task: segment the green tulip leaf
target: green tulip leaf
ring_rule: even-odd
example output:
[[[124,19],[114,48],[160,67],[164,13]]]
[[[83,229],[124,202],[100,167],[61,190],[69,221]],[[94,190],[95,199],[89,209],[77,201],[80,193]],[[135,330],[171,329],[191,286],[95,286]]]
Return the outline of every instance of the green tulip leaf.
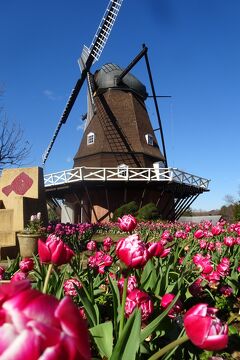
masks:
[[[155,277],[155,281],[156,281],[156,271],[152,259],[150,259],[145,265],[141,275],[141,284],[146,290],[146,286],[149,285],[149,279],[151,283],[151,277]],[[155,282],[153,283],[155,284]]]
[[[152,333],[157,329],[160,323],[165,317],[177,301],[180,295],[180,290],[169,306],[158,316],[141,331],[140,340],[142,342]]]
[[[108,275],[108,279],[112,294],[113,302],[113,316],[114,330],[116,336],[117,334],[117,330],[120,312],[121,304],[119,290],[116,281],[114,280],[109,276]]]
[[[140,310],[136,309],[132,316],[129,318],[124,327],[122,333],[115,346],[110,360],[132,360],[136,359],[136,355],[139,349],[140,343],[141,316]]]
[[[104,357],[108,359],[111,357],[113,345],[113,326],[111,321],[109,321],[98,325],[90,329],[90,332],[93,337],[95,343],[102,358],[103,357]]]
[[[88,296],[84,288],[76,288],[76,289],[78,293],[85,311],[87,317],[90,324],[90,326],[95,326],[98,324],[99,320],[99,312],[97,306],[90,301]]]

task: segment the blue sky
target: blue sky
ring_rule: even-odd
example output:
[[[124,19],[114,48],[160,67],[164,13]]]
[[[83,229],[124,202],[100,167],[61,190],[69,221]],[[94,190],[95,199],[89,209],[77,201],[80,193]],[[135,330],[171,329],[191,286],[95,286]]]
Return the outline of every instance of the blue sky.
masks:
[[[157,95],[171,95],[171,98],[161,99],[159,103],[169,165],[199,176],[211,179],[209,193],[200,196],[193,204],[193,209],[204,209],[208,210],[220,207],[225,204],[224,198],[227,193],[237,197],[240,183],[240,169],[238,151],[240,128],[240,47],[239,43],[240,27],[240,2],[235,0],[124,0],[120,12],[105,48],[98,62],[92,68],[93,72],[107,62],[113,62],[123,67],[127,65],[141,49],[144,42],[149,49],[148,53]],[[50,141],[71,91],[80,75],[80,71],[77,62],[84,44],[89,46],[108,4],[108,0],[43,0],[39,1],[25,0],[12,0],[0,2],[0,32],[1,36],[0,83],[4,86],[5,92],[2,101],[9,119],[20,124],[24,131],[25,136],[32,144],[32,151],[29,166],[42,165],[42,155]],[[86,112],[86,90],[84,86],[66,123],[61,129],[44,167],[44,173],[48,173],[71,168],[83,133],[81,115]],[[131,72],[150,89],[143,59]],[[152,122],[156,124],[156,116],[152,100],[147,100],[147,106]]]

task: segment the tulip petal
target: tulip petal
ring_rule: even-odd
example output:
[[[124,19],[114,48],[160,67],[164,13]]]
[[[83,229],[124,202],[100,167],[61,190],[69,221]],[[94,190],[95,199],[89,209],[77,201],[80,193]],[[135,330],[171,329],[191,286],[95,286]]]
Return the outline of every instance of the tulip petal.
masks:
[[[34,333],[42,339],[42,344],[43,348],[52,347],[59,343],[61,336],[61,330],[58,328],[41,323],[37,321],[29,321],[28,324],[28,328],[31,328]]]
[[[56,248],[55,249],[52,253],[52,260],[51,258],[52,263],[58,266],[59,266],[65,263],[66,257],[65,251],[66,253],[66,251],[64,247],[64,243],[61,241],[59,241]]]
[[[0,304],[3,300],[4,301],[12,296],[17,294],[18,293],[28,289],[31,288],[30,281],[28,280],[23,281],[14,283],[4,284],[4,286],[1,286],[0,289]]]
[[[51,255],[50,251],[48,247],[43,241],[39,239],[38,242],[38,251],[39,257],[41,261],[41,262],[46,263],[50,263],[51,261]]]
[[[40,360],[68,360],[67,354],[65,353],[60,345],[61,344],[56,344],[58,345],[47,348],[39,359]]]
[[[191,340],[195,345],[200,347],[203,344],[207,337],[212,320],[210,317],[203,317],[191,315],[188,315],[184,320],[184,326],[187,334]]]
[[[18,334],[17,333],[13,325],[7,323],[0,327],[0,355],[4,352],[7,347],[13,342]]]
[[[14,341],[12,341],[10,346],[3,352],[1,356],[1,360],[38,360],[38,359],[40,355],[40,345],[39,338],[35,336],[33,332],[26,330],[24,330],[16,337]]]
[[[128,248],[124,248],[119,251],[119,257],[127,266],[131,266],[132,260],[132,255]]]
[[[34,320],[44,323],[50,326],[57,326],[58,323],[54,316],[54,312],[57,307],[58,303],[58,300],[52,296],[39,293],[40,295],[32,301],[29,304],[24,310],[24,314],[31,319]]]
[[[74,305],[72,301],[69,297],[64,297],[60,302],[58,307],[55,312],[55,316],[59,319],[63,330],[66,334],[72,337],[76,338],[79,352],[84,355],[86,359],[90,359],[89,341],[87,327],[85,320],[81,317],[79,311]]]
[[[211,351],[220,350],[226,348],[228,343],[228,335],[216,335],[212,336],[208,336],[208,337],[201,346],[198,346],[201,348],[205,350]]]

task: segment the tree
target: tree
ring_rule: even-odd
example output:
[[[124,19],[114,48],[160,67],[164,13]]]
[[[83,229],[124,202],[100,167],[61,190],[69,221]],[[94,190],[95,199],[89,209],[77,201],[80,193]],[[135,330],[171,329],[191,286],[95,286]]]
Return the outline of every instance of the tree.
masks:
[[[221,215],[228,221],[231,222],[235,222],[240,220],[240,201],[236,200],[234,196],[228,194],[224,197],[224,201],[229,205],[227,206],[222,206],[221,210],[220,211]],[[238,195],[240,195],[240,191],[239,190]]]
[[[234,204],[233,213],[233,217],[235,222],[240,221],[240,202]]]
[[[28,141],[24,139],[24,133],[22,129],[19,125],[15,123],[11,123],[8,119],[6,115],[3,111],[3,106],[0,109],[0,172],[5,168],[14,166],[18,167],[23,165],[23,161],[28,158],[30,154],[31,146]]]

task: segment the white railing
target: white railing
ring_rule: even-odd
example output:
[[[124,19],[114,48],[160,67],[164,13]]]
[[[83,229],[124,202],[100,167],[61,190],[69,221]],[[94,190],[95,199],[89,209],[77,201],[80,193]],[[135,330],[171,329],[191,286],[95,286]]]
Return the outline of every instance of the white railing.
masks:
[[[55,186],[72,182],[89,181],[143,181],[147,182],[152,181],[179,183],[201,188],[207,190],[210,180],[184,172],[176,168],[161,168],[157,169],[153,168],[110,168],[88,167],[79,167],[71,169],[44,175],[44,181],[45,187]]]

